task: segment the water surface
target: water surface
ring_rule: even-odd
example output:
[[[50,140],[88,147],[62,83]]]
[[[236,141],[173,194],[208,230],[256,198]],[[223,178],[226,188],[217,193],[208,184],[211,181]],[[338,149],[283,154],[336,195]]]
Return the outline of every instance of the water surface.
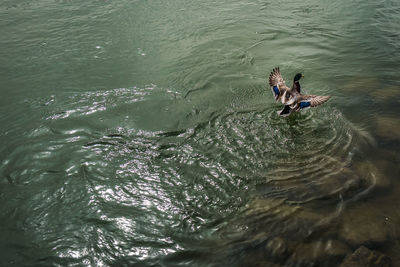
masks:
[[[400,215],[397,208],[399,197],[400,99],[398,73],[400,58],[400,6],[394,1],[254,1],[82,1],[3,1],[0,5],[1,48],[0,135],[1,265],[12,266],[336,266],[362,244],[389,255],[395,266],[400,264],[399,251]],[[288,85],[296,72],[305,73],[301,83],[306,93],[334,96],[326,105],[281,119],[276,113],[281,107],[274,100],[265,80],[274,66],[280,66]]]

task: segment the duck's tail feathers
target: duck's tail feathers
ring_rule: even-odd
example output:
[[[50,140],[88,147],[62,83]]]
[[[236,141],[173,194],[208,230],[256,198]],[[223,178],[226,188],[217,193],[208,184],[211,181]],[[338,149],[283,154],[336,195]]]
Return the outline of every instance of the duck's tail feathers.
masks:
[[[285,105],[285,107],[281,110],[277,112],[278,114],[279,115],[283,117],[285,117],[291,114],[292,110],[289,105]]]

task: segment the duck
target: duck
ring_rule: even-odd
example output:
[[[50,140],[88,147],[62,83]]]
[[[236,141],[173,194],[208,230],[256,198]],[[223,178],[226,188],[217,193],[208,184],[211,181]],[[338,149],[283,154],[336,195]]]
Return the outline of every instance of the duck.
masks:
[[[300,79],[305,76],[301,73],[297,73],[294,77],[292,87],[290,88],[286,86],[285,81],[282,76],[279,67],[275,67],[272,71],[269,76],[269,84],[274,95],[275,101],[280,101],[285,107],[277,113],[281,116],[288,116],[293,112],[297,112],[321,105],[329,100],[332,96],[324,96],[304,94],[301,93]]]

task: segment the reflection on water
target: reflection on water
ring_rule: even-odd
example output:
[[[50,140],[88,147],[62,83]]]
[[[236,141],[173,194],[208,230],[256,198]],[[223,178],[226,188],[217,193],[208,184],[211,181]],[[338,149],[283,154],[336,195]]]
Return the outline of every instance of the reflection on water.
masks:
[[[187,128],[174,131],[160,131],[138,130],[125,124],[140,123],[139,110],[125,117],[118,115],[124,109],[132,109],[131,104],[145,102],[154,92],[153,87],[114,90],[70,96],[62,102],[62,106],[55,105],[42,115],[43,125],[28,134],[33,143],[29,147],[31,160],[16,169],[15,161],[4,164],[4,170],[13,170],[8,176],[9,182],[16,185],[45,186],[46,191],[34,192],[27,204],[31,205],[39,200],[46,202],[35,209],[47,216],[68,216],[70,223],[62,223],[57,231],[71,231],[56,242],[66,242],[71,245],[58,247],[56,256],[65,260],[86,261],[88,265],[116,262],[123,264],[138,262],[163,262],[175,264],[188,257],[194,264],[237,262],[263,262],[263,255],[269,255],[274,263],[298,262],[297,253],[304,248],[303,241],[322,229],[327,228],[340,217],[344,206],[366,194],[382,180],[377,171],[364,171],[374,166],[354,159],[363,147],[374,147],[374,142],[370,136],[347,121],[340,112],[329,106],[281,119],[275,112],[279,107],[274,106],[223,112],[211,112],[206,120]],[[54,222],[38,216],[32,223],[42,225],[34,230],[45,234]],[[316,242],[331,243],[348,248],[333,256],[341,257],[351,250],[346,244],[347,240],[320,240],[318,235]],[[108,116],[119,119],[116,129],[92,131],[101,124],[113,124]],[[10,154],[13,159],[24,157],[25,147]],[[316,253],[324,257],[331,252],[326,250]],[[92,117],[93,125],[87,125],[87,117]],[[55,208],[66,214],[52,214]],[[167,93],[165,99],[176,99]],[[185,102],[183,97],[175,103]],[[315,260],[304,256],[306,261]],[[50,190],[48,183],[55,185]],[[69,205],[67,211],[62,205]],[[54,104],[60,100],[53,98]]]
[[[193,3],[188,2],[162,3],[158,1],[122,1],[118,4],[93,1],[79,7],[72,2],[0,4],[0,13],[16,22],[6,29],[2,43],[5,75],[0,110],[1,135],[0,183],[2,247],[0,265],[172,266],[338,266],[344,258],[362,245],[389,255],[394,265],[399,264],[398,245],[400,215],[397,211],[399,163],[399,101],[397,73],[398,65],[398,9],[394,2],[378,3],[368,1],[323,3],[310,0],[301,3],[258,1],[254,2],[232,1]],[[274,103],[265,77],[274,66],[280,66],[287,83],[299,71],[306,73],[301,85],[306,93],[334,96],[332,100],[323,106],[284,118],[277,115],[280,105]]]

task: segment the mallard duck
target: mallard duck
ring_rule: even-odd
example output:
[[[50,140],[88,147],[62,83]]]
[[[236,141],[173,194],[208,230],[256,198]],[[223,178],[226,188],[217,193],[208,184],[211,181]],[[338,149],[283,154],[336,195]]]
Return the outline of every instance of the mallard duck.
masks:
[[[287,87],[281,75],[279,67],[275,67],[271,72],[269,78],[269,84],[274,95],[276,101],[280,101],[286,106],[280,111],[277,113],[282,116],[288,116],[291,112],[295,111],[295,112],[303,110],[320,105],[324,103],[329,100],[331,96],[306,95],[301,94],[301,87],[299,81],[304,75],[298,72],[294,77],[293,84],[291,88]]]

